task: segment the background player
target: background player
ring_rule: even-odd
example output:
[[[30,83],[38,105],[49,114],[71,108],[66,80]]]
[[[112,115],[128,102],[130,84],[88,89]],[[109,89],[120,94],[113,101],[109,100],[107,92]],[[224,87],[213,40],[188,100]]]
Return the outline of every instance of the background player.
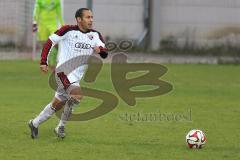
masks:
[[[61,0],[36,0],[35,3],[33,19],[33,32],[38,32],[37,36],[38,42],[39,40],[41,44],[47,40],[49,36],[57,30],[60,23],[62,27],[64,24],[62,13],[62,11]],[[49,65],[51,68],[55,68],[56,64],[57,48],[57,46],[51,50],[52,53],[50,54],[49,61]]]
[[[79,62],[79,67],[69,73],[65,73],[65,69],[67,70],[69,66],[65,65],[62,69],[59,69],[61,65],[66,63],[71,60],[80,56],[91,56],[94,52],[100,54],[101,58],[106,58],[108,54],[104,42],[100,33],[92,29],[93,19],[92,13],[89,9],[85,8],[81,8],[74,14],[78,25],[68,25],[64,26],[60,29],[50,36],[44,47],[42,51],[40,68],[45,74],[48,70],[48,55],[50,51],[55,44],[61,44],[58,56],[58,61],[56,71],[56,77],[58,77],[57,81],[60,81],[61,83],[58,88],[53,99],[43,110],[35,119],[29,121],[29,125],[31,132],[31,136],[34,140],[38,135],[38,126],[43,122],[50,118],[55,112],[59,110],[64,106],[64,111],[62,114],[61,119],[58,125],[55,129],[55,132],[59,137],[64,138],[65,136],[64,128],[67,121],[71,114],[73,104],[74,105],[79,104],[81,99],[83,95],[79,83],[83,76],[86,66]]]

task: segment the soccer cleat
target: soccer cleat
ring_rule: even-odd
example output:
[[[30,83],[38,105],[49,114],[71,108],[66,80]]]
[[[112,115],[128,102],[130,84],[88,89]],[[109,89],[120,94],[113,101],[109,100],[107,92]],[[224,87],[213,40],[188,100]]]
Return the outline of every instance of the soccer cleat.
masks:
[[[28,124],[29,127],[31,131],[31,138],[33,139],[37,138],[38,134],[38,128],[34,127],[33,123],[31,122],[34,120],[30,120]]]
[[[65,130],[64,126],[58,126],[60,127],[56,127],[54,130],[54,132],[58,137],[63,139],[63,137],[64,139],[66,135],[65,134]]]

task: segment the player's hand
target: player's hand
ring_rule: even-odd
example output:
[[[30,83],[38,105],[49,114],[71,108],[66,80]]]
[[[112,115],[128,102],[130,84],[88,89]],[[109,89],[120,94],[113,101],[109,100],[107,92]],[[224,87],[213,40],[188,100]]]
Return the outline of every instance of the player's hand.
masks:
[[[48,66],[46,65],[40,65],[40,69],[43,73],[47,73],[48,71]]]
[[[104,59],[107,58],[107,57],[108,56],[107,49],[102,47],[103,46],[97,46],[93,48],[95,53],[98,53],[101,57],[102,58]]]
[[[33,32],[37,32],[38,30],[38,26],[36,22],[33,22],[32,26],[32,30]]]

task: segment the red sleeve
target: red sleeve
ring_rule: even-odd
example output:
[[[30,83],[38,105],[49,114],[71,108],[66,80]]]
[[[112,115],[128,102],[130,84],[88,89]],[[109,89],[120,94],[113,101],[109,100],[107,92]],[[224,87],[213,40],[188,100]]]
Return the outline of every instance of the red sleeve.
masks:
[[[41,60],[40,64],[43,65],[47,65],[47,58],[49,54],[51,47],[52,49],[53,43],[53,42],[56,43],[54,40],[52,41],[49,39],[48,39],[43,48],[41,56]],[[68,32],[72,30],[78,30],[78,26],[76,25],[65,25],[55,32],[56,35],[60,36],[60,37],[65,35]]]
[[[78,30],[78,26],[76,25],[66,25],[60,28],[60,29],[55,32],[55,34],[59,35],[57,36],[62,36],[68,32],[69,31],[74,30]]]
[[[53,44],[51,40],[49,39],[48,39],[43,48],[41,55],[41,60],[40,64],[43,65],[47,65],[47,58],[51,48]]]
[[[100,52],[107,52],[108,50],[108,49],[101,46],[99,46]]]

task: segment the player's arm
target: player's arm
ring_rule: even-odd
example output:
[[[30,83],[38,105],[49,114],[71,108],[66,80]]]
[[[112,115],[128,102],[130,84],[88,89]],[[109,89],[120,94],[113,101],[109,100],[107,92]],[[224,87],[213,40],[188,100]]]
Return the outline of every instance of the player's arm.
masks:
[[[46,72],[48,71],[48,60],[49,52],[50,54],[52,48],[62,40],[65,38],[66,34],[65,34],[68,27],[66,26],[64,26],[62,27],[49,37],[42,50],[41,56],[40,67],[41,71]]]
[[[56,10],[58,19],[62,27],[64,24],[63,16],[62,9],[62,5],[60,0],[59,0],[57,6]]]
[[[50,37],[49,38],[45,44],[44,44],[41,55],[40,68],[42,72],[46,73],[48,70],[48,56],[50,52],[54,45],[54,44]]]
[[[106,47],[105,46],[105,42],[102,36],[99,32],[98,33],[97,31],[98,35],[96,39],[96,46],[94,47],[94,51],[100,55],[103,59],[107,58],[108,54],[108,51]]]
[[[33,23],[32,28],[33,32],[36,32],[38,29],[37,25],[39,20],[40,9],[39,0],[36,0],[35,3],[33,13]]]

